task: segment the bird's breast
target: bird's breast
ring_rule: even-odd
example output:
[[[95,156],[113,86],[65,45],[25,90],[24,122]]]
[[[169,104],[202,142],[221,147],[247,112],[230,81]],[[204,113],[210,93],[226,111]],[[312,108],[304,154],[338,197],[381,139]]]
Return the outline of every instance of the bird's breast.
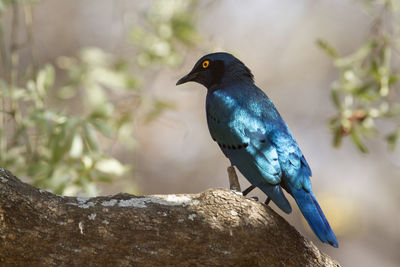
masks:
[[[249,144],[243,130],[243,121],[241,117],[243,113],[243,111],[238,102],[235,98],[223,92],[217,91],[210,95],[208,95],[206,108],[207,114],[207,122],[210,133],[214,141],[217,142],[221,149],[225,152],[229,150],[232,151],[236,151],[246,149]]]
[[[207,100],[206,105],[207,115],[213,120],[217,121],[222,122],[222,121],[227,122],[231,121],[234,114],[237,110],[239,106],[238,100],[233,97],[222,90],[219,90],[207,95]]]

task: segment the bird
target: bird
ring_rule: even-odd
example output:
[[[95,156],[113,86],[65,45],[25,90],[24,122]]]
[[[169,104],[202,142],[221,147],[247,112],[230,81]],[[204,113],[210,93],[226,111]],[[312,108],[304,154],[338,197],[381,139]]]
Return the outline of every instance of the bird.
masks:
[[[232,166],[236,167],[252,185],[243,192],[244,196],[256,187],[267,195],[266,205],[271,200],[283,211],[289,215],[292,210],[283,190],[293,197],[313,232],[321,241],[337,248],[338,241],[313,193],[310,179],[312,173],[307,161],[289,128],[268,96],[255,84],[253,75],[249,68],[241,61],[231,54],[224,52],[218,52],[205,55],[200,58],[189,73],[177,81],[176,85],[192,82],[198,83],[207,88],[206,103],[206,113],[208,128],[212,138],[219,146],[223,153],[229,160]]]

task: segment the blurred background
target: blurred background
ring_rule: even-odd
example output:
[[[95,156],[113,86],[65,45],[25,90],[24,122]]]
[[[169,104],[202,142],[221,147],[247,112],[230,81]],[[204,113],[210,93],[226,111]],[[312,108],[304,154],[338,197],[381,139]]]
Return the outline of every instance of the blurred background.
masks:
[[[176,87],[176,81],[191,70],[198,58],[209,52],[227,51],[236,55],[252,70],[257,85],[269,95],[294,134],[313,171],[313,189],[339,240],[339,250],[318,242],[296,207],[291,215],[282,214],[273,203],[273,208],[324,251],[345,266],[400,266],[400,151],[395,145],[400,134],[397,75],[399,64],[399,1],[304,0],[300,1],[196,1],[174,0],[157,1],[99,0],[44,0],[40,1],[0,0],[0,53],[1,57],[0,78],[0,165],[34,185],[65,195],[92,195],[124,192],[140,194],[197,193],[212,187],[228,187],[227,169],[229,162],[209,136],[204,109],[206,89],[197,84],[191,83]],[[248,182],[240,176],[242,190],[248,186]],[[262,202],[265,197],[258,190],[254,193]]]

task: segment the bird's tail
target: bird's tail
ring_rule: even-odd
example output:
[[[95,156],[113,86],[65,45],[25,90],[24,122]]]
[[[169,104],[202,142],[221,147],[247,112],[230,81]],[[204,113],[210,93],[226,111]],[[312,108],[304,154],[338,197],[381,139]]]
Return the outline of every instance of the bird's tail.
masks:
[[[292,195],[296,201],[303,215],[307,221],[313,231],[318,238],[323,242],[328,243],[334,247],[338,248],[338,243],[336,237],[329,224],[316,199],[312,191],[308,192],[302,188],[296,189],[292,186],[289,185]]]

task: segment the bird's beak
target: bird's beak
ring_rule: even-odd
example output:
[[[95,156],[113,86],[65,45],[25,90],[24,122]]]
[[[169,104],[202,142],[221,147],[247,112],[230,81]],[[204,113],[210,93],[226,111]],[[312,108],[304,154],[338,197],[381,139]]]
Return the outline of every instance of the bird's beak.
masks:
[[[176,85],[184,84],[185,83],[191,81],[195,81],[193,80],[197,77],[197,73],[190,72],[190,73],[183,77],[179,80],[177,81]]]

